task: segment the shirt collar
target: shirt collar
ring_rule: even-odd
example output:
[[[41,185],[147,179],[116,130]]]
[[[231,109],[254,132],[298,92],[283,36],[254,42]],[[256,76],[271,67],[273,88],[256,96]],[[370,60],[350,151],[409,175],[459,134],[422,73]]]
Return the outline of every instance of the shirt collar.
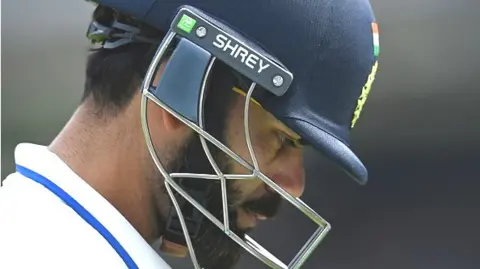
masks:
[[[15,150],[15,161],[17,165],[23,166],[45,177],[54,183],[66,192],[76,200],[98,220],[119,242],[125,249],[140,268],[151,268],[170,269],[170,267],[159,255],[141,236],[135,229],[123,216],[119,211],[67,166],[57,155],[50,151],[44,146],[27,143],[22,143],[17,146]]]

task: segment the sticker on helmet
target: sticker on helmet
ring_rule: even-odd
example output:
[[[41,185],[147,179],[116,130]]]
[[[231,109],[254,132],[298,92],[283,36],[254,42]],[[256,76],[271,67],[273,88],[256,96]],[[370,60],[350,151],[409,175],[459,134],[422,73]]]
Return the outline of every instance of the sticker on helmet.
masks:
[[[379,35],[378,24],[376,23],[372,23],[373,36],[374,52],[374,56],[377,57],[378,57],[380,48],[379,45]]]
[[[378,67],[378,57],[380,48],[379,47],[379,32],[377,23],[372,23],[373,43],[374,49],[373,54],[374,52],[374,58],[375,62],[370,74],[368,77],[366,82],[362,90],[361,94],[357,101],[357,105],[355,109],[352,121],[350,127],[353,128],[358,120],[369,95],[370,91],[376,75]]]
[[[196,23],[196,20],[185,14],[184,13],[177,25],[177,27],[184,31],[188,33],[190,33],[194,27]]]

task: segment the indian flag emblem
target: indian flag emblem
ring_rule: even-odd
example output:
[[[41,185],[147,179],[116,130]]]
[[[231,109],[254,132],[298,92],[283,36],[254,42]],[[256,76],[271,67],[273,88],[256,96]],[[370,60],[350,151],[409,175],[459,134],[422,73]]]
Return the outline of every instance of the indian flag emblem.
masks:
[[[372,23],[373,36],[374,52],[374,56],[377,57],[378,57],[380,48],[379,47],[379,33],[378,24],[376,23]]]

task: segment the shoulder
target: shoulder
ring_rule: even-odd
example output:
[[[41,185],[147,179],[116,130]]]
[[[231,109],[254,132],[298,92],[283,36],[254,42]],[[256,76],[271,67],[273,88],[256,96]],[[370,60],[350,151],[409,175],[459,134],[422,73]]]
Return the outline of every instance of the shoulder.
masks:
[[[10,175],[5,179],[4,184],[0,189],[0,222],[3,226],[0,230],[0,252],[4,258],[0,259],[0,268],[38,268],[42,267],[55,268],[125,268],[125,264],[105,241],[73,211],[56,197],[52,195],[41,186],[25,178],[21,175],[15,173]]]
[[[8,176],[0,190],[0,256],[0,268],[12,269],[17,268],[49,268],[53,269],[76,268],[127,268],[125,262],[119,254],[101,234],[58,197],[41,185],[16,172]],[[113,235],[117,237],[138,267],[133,268],[158,269],[170,269],[169,265],[137,234],[123,226],[117,227],[107,226],[107,230],[115,227]],[[121,221],[114,221],[117,225],[121,225]],[[96,216],[101,217],[102,213]]]
[[[124,268],[128,264],[133,264],[132,268],[153,269],[169,269],[170,267],[142,237],[120,212],[65,164],[63,160],[43,146],[28,144],[19,144],[15,150],[15,160],[17,171],[6,178],[0,190],[0,255],[9,257],[7,259],[0,259],[0,268]],[[16,262],[13,267],[8,262]]]

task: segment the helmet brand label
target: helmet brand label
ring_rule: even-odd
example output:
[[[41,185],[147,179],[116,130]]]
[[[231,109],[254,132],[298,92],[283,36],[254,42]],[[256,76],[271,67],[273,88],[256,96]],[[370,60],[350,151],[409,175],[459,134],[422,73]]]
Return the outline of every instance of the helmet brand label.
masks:
[[[293,80],[293,74],[277,59],[265,52],[261,47],[226,25],[191,7],[183,6],[179,11],[171,25],[171,30],[181,37],[189,40],[209,53],[214,57],[231,67],[234,70],[248,78],[253,82],[277,96],[281,96],[286,93]]]
[[[230,56],[239,61],[251,69],[259,73],[270,67],[270,64],[264,62],[262,58],[250,51],[246,48],[242,46],[237,42],[229,38],[222,34],[217,34],[217,35],[213,44],[216,47],[220,49],[224,52],[227,52]]]

